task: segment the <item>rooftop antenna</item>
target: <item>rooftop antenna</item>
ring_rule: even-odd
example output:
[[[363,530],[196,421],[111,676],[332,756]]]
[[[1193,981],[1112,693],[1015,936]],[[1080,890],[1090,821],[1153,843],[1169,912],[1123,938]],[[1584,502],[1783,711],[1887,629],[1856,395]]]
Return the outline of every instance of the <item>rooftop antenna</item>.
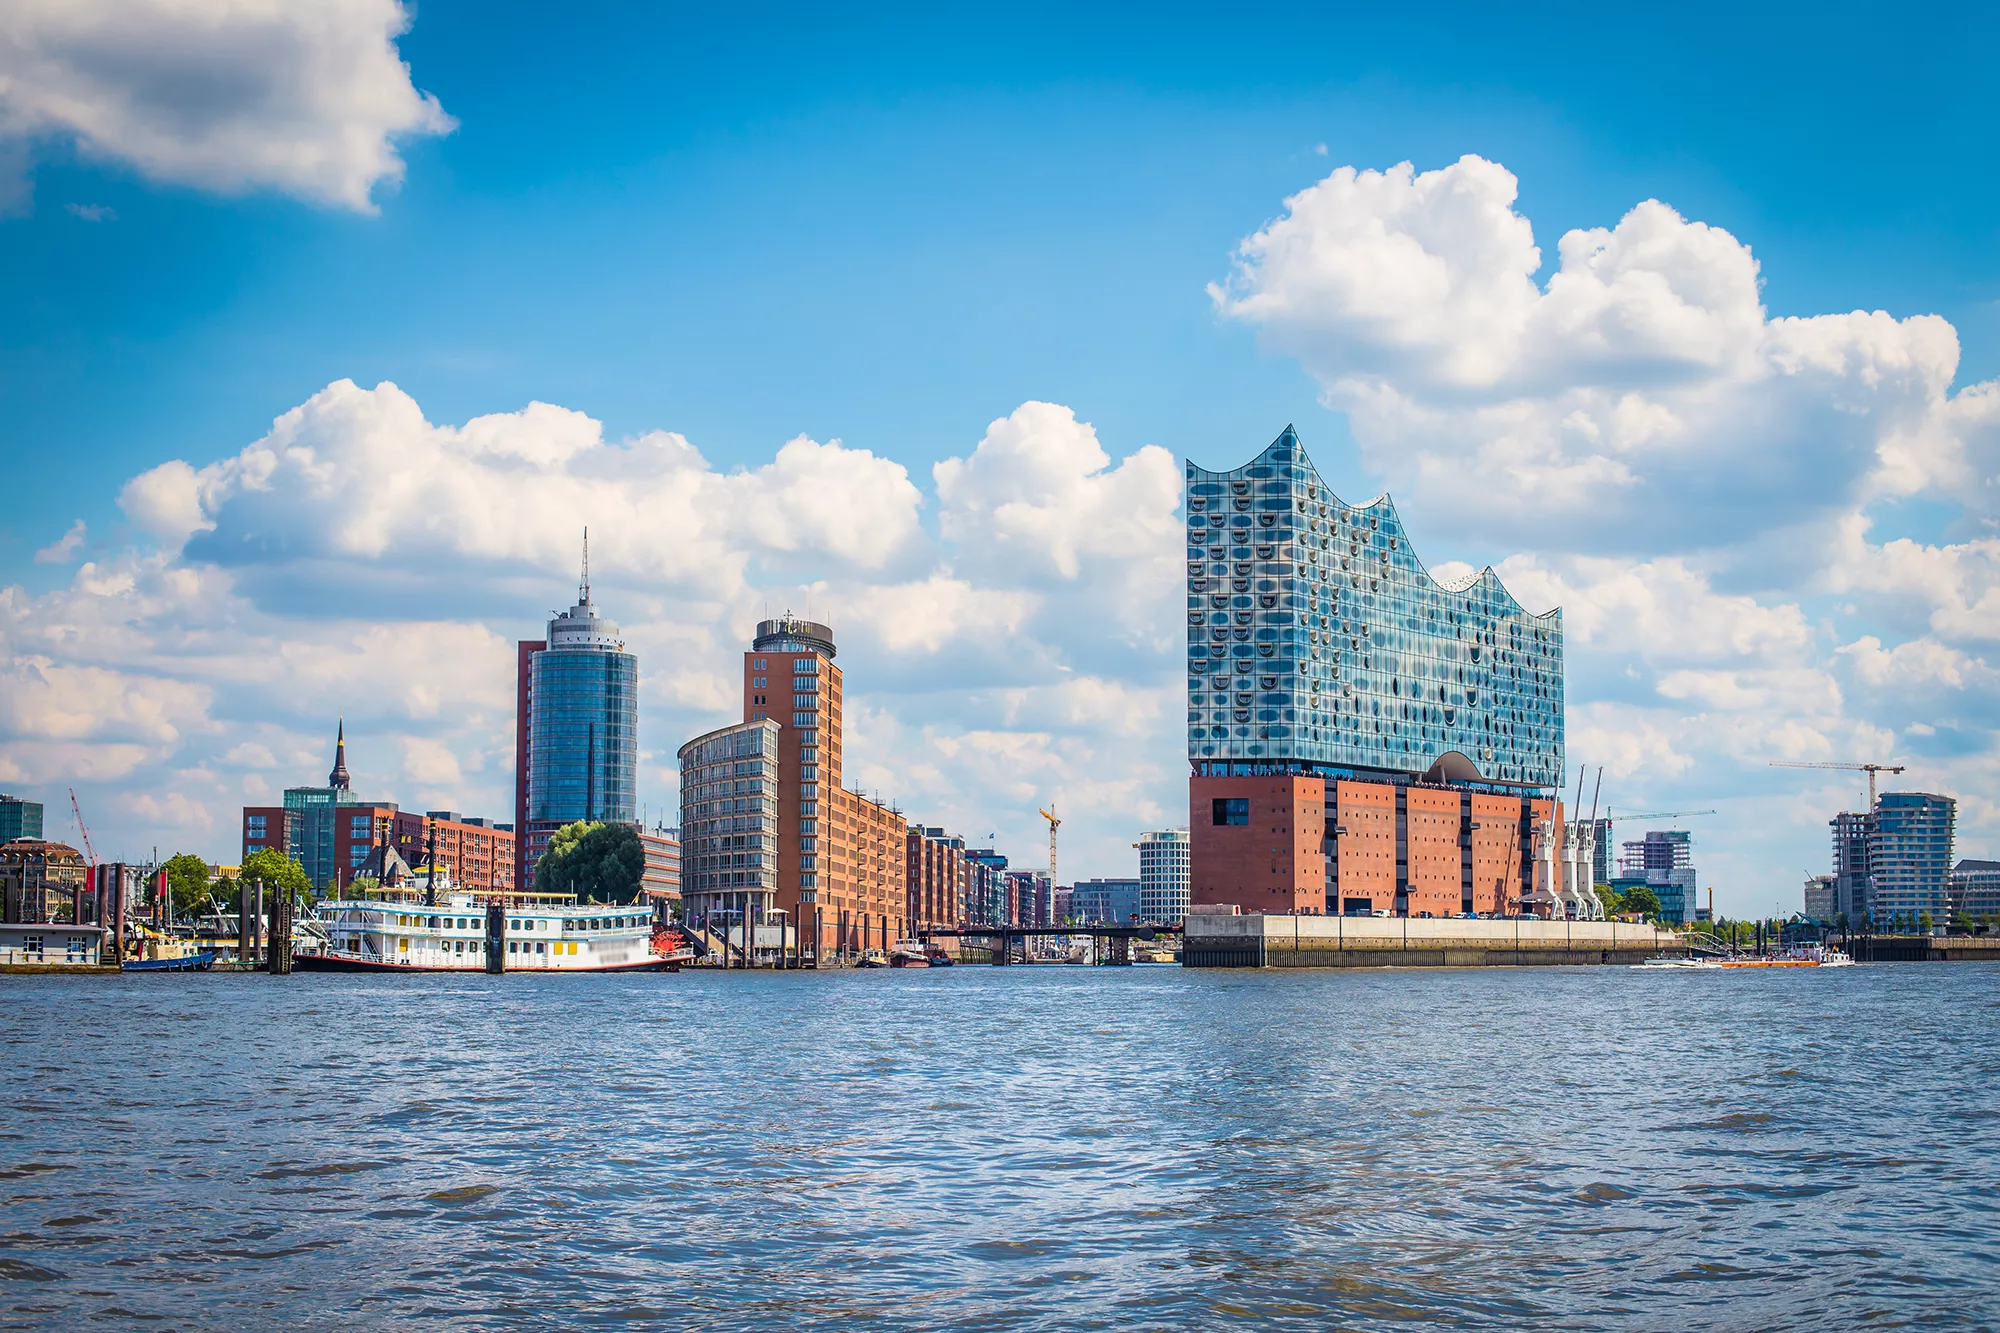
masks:
[[[589,587],[588,562],[588,529],[586,524],[583,530],[583,544],[580,595],[581,602],[586,605],[590,602]]]

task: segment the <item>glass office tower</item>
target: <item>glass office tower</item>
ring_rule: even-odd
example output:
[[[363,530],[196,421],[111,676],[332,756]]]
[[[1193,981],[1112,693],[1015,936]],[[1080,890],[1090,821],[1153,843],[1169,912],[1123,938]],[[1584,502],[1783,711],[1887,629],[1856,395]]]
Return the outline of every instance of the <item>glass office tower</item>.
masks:
[[[546,646],[529,654],[527,695],[533,702],[527,717],[526,829],[516,833],[525,844],[522,863],[529,878],[555,830],[575,821],[637,823],[637,659],[625,650],[617,625],[602,618],[592,604],[587,581],[575,606],[550,621]]]

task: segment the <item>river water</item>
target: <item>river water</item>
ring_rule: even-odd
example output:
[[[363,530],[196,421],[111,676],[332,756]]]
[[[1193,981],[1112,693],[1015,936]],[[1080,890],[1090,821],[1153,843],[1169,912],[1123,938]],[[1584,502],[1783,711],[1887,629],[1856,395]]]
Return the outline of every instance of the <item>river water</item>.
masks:
[[[1266,973],[1065,967],[775,975],[0,978],[0,1067],[9,1110],[0,1141],[0,1327],[842,1329],[1536,1328],[1653,1330],[2000,1326],[2000,967],[1936,964],[1765,973],[1653,974],[1624,969]]]

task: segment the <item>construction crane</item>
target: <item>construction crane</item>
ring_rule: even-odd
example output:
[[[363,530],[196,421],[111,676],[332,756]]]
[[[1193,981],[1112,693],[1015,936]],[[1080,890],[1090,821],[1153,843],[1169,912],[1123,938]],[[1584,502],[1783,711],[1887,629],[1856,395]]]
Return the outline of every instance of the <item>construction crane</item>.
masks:
[[[1049,871],[1051,902],[1052,907],[1057,880],[1057,831],[1062,821],[1048,809],[1043,809],[1038,812],[1049,822]]]
[[[1770,766],[1799,768],[1856,771],[1866,772],[1868,779],[1868,810],[1873,811],[1876,804],[1876,774],[1884,772],[1898,774],[1906,771],[1906,766],[1867,763],[1794,761],[1770,761]]]
[[[1609,823],[1621,821],[1638,820],[1673,819],[1714,815],[1718,812],[1713,809],[1692,811],[1650,812],[1622,815],[1616,815],[1607,807],[1603,822]]]
[[[74,816],[84,848],[92,879],[94,881],[97,862],[88,832],[82,816],[76,795],[72,786],[68,791]]]

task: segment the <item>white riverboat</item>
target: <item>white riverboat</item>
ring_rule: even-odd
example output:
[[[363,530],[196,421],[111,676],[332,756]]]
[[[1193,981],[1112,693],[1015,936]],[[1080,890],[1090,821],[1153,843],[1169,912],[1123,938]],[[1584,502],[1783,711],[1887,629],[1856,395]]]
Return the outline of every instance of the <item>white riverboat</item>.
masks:
[[[328,900],[317,904],[317,917],[327,941],[317,952],[294,954],[296,970],[392,972],[414,971],[485,972],[490,952],[504,971],[581,972],[662,970],[675,967],[692,956],[656,944],[653,914],[644,904],[578,904],[572,895],[517,893],[498,895],[448,890],[439,892],[433,905],[421,886],[376,892],[365,898]]]

